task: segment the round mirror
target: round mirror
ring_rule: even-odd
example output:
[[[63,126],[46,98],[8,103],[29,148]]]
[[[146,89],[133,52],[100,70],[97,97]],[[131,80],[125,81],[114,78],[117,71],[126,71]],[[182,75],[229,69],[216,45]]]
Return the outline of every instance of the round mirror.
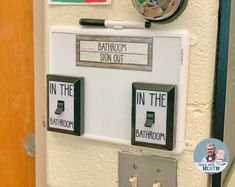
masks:
[[[168,22],[172,21],[178,17],[183,11],[185,8],[187,4],[188,0],[132,0],[134,6],[141,15],[145,17],[144,18],[150,21],[163,22]]]

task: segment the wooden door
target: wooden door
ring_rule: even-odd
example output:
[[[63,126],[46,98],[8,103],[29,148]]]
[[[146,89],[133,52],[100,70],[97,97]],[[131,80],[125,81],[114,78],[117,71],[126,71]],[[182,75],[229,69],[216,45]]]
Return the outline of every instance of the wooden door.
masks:
[[[29,157],[25,152],[23,146],[24,139],[29,132],[34,132],[34,74],[33,51],[33,5],[32,0],[22,0],[18,1],[14,0],[1,0],[0,3],[0,187],[31,187],[35,186],[35,163],[34,158]]]

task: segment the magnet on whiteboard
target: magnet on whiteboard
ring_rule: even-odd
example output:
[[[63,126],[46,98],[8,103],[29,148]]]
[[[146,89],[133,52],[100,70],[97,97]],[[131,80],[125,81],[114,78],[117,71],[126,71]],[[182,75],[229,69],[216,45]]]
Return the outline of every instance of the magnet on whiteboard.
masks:
[[[84,81],[83,77],[74,77],[54,75],[47,75],[48,100],[48,130],[68,134],[79,135],[83,134],[84,130]]]
[[[173,150],[174,144],[174,135],[173,131],[174,121],[175,94],[175,85],[165,85],[145,83],[135,82],[132,86],[132,135],[131,141],[132,145],[136,145],[155,148],[162,149]]]

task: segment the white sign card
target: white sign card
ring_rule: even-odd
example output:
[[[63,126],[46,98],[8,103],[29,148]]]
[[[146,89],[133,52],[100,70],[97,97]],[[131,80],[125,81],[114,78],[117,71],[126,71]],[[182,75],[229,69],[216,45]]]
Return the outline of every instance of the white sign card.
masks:
[[[174,98],[175,86],[169,85],[148,84],[144,83],[133,83],[132,113],[132,144],[137,145],[142,145],[150,147],[162,147],[166,149],[173,150],[173,134],[174,112]]]
[[[47,75],[48,95],[48,130],[66,133],[70,134],[81,135],[83,132],[83,93],[83,78],[59,76],[55,75]]]
[[[105,68],[126,69],[135,70],[152,71],[152,53],[153,39],[148,37],[142,38],[123,37],[99,36],[83,36],[77,35],[77,53],[76,57],[77,65],[79,66],[98,67]]]
[[[54,128],[71,131],[74,131],[74,84],[70,83],[55,81],[49,81],[48,85],[49,103],[49,127]],[[55,112],[57,109],[59,102],[62,102],[63,108],[62,110],[61,108],[61,114],[56,114]]]

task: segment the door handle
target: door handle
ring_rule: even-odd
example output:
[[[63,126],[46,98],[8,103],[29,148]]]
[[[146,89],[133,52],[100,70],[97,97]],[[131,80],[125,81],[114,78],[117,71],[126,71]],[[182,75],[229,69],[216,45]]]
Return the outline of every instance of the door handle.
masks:
[[[35,151],[35,133],[30,133],[26,135],[24,142],[24,149],[27,155],[31,157],[35,157],[36,152]]]

